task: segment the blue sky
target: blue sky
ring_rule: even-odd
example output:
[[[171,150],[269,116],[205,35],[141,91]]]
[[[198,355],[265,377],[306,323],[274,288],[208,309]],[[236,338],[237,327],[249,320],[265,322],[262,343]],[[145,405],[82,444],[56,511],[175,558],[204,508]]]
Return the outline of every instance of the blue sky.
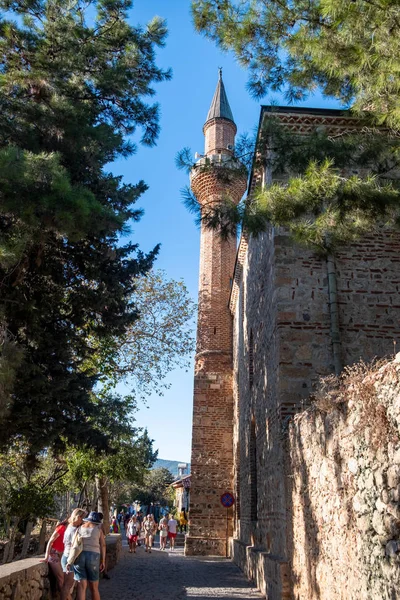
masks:
[[[202,129],[218,79],[218,67],[223,67],[223,77],[229,101],[239,132],[252,132],[258,123],[260,103],[252,100],[246,90],[247,74],[237,64],[231,55],[223,54],[211,43],[195,32],[190,19],[190,0],[136,0],[130,18],[132,23],[145,25],[153,16],[158,15],[166,19],[169,32],[166,47],[158,51],[157,64],[163,68],[172,67],[173,80],[156,86],[156,100],[161,105],[161,135],[155,148],[139,147],[137,154],[126,160],[113,163],[112,172],[124,175],[125,181],[134,183],[143,178],[150,188],[138,203],[145,211],[145,215],[132,232],[132,238],[145,252],[161,242],[161,251],[155,267],[166,270],[167,277],[184,280],[193,299],[197,301],[198,266],[199,262],[199,232],[193,221],[193,216],[188,213],[181,202],[180,190],[189,183],[187,175],[176,169],[174,161],[177,151],[186,146],[201,153],[205,149]],[[193,372],[174,372],[170,377],[171,388],[162,397],[152,396],[136,415],[137,425],[148,427],[149,435],[155,440],[154,447],[159,449],[159,458],[190,462],[193,380]],[[315,97],[304,104],[317,107],[335,107],[333,103]],[[284,104],[279,95],[263,99],[264,105],[274,101]]]

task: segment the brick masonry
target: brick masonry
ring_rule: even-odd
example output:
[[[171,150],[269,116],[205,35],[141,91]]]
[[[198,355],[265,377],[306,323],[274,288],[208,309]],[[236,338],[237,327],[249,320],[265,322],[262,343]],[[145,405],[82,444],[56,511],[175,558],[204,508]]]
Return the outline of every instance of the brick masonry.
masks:
[[[209,155],[222,153],[226,154],[229,146],[234,146],[236,133],[237,129],[235,124],[227,119],[217,118],[211,120],[206,123],[203,129],[203,132],[205,136],[205,151],[206,155]]]
[[[232,535],[232,521],[233,509],[228,510],[221,505],[220,498],[227,491],[233,492],[233,398],[232,375],[232,319],[229,309],[229,301],[236,254],[236,239],[232,237],[224,240],[218,231],[209,229],[203,224],[201,231],[197,341],[195,364],[191,473],[190,517],[189,532],[185,544],[185,555],[227,555],[229,549],[227,541]],[[246,190],[247,182],[245,177],[230,176],[229,162],[232,153],[226,146],[234,144],[236,126],[230,121],[219,118],[208,122],[204,129],[206,154],[214,166],[206,166],[201,160],[192,172],[191,181],[192,189],[204,211],[211,204],[220,201],[227,195],[238,203]]]

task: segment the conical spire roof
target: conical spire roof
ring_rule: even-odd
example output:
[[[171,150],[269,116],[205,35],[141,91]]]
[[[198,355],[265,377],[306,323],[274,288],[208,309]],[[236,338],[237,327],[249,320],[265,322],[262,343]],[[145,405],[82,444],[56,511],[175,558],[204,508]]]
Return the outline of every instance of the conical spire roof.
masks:
[[[222,70],[220,67],[219,72],[219,78],[218,82],[211,105],[206,118],[206,123],[210,120],[216,118],[223,118],[234,122],[233,115],[228,101],[224,85],[222,78]]]

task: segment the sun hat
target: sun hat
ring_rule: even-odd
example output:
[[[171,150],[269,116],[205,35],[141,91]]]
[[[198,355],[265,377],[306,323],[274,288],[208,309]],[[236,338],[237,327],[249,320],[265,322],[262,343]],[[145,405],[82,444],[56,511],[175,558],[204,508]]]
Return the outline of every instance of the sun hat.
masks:
[[[84,518],[83,521],[88,522],[97,523],[101,523],[102,519],[101,517],[101,513],[95,511],[91,511],[88,516],[89,517]]]

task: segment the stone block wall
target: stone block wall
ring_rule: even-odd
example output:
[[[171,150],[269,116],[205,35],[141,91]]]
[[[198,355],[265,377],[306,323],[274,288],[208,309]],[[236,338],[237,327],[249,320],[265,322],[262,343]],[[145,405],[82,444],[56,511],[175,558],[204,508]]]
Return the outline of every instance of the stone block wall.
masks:
[[[236,494],[238,505],[236,509],[237,518],[232,550],[233,559],[269,598],[288,598],[286,546],[286,518],[284,476],[284,459],[281,435],[279,396],[279,342],[277,324],[277,298],[273,292],[276,270],[274,233],[272,228],[260,237],[257,244],[250,242],[243,268],[243,278],[235,310],[234,331],[235,413],[234,443],[237,468]],[[256,486],[256,497],[250,490]],[[256,503],[256,507],[252,506],[252,498]]]
[[[288,449],[286,468],[288,487],[288,506],[291,516],[289,523],[289,547],[291,556],[293,595],[294,600],[392,600],[399,597],[400,581],[400,559],[398,554],[400,535],[400,354],[396,360],[367,376],[362,382],[348,383],[348,390],[343,403],[336,407],[327,401],[322,410],[311,408],[295,417],[289,428]]]
[[[45,563],[40,563],[38,558],[30,558],[0,566],[0,598],[3,600],[51,600],[50,582],[47,576],[49,566]]]
[[[122,540],[120,534],[108,534],[106,537],[106,546],[107,566],[107,570],[110,570],[114,568],[118,562],[121,556],[122,552]]]

